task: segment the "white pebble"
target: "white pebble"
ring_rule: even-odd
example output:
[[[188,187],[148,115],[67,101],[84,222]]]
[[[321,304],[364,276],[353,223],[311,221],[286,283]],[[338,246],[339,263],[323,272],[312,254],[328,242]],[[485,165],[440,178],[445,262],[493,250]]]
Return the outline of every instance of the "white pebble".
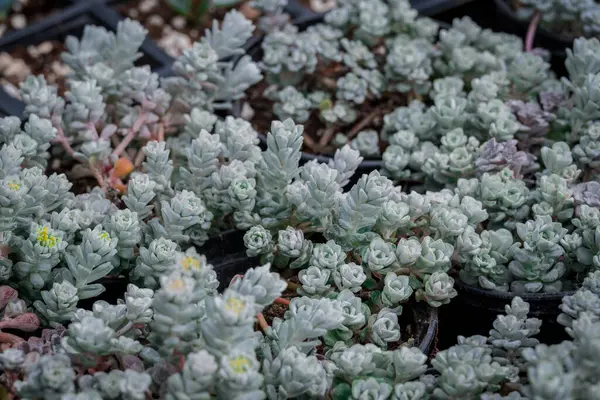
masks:
[[[13,63],[13,58],[7,53],[0,53],[0,71],[2,71],[6,68]]]
[[[39,45],[37,47],[39,54],[46,54],[50,53],[53,49],[53,45],[51,41],[47,41],[43,42]]]
[[[20,80],[24,80],[30,73],[30,69],[22,59],[13,59],[13,62],[3,71],[6,76],[12,77],[12,76],[16,77]]]
[[[175,16],[171,21],[171,25],[176,29],[180,30],[186,27],[186,21],[184,17],[182,16]]]
[[[71,72],[71,71],[70,67],[59,61],[56,60],[52,62],[51,67],[52,72],[56,74],[58,76],[65,76]]]
[[[173,57],[177,57],[183,54],[184,51],[192,47],[193,43],[187,35],[173,31],[163,35],[163,37],[158,41],[159,46],[163,48],[167,53]]]
[[[139,11],[143,13],[147,13],[149,12],[158,5],[158,1],[156,0],[143,0],[139,5],[138,7]]]
[[[249,104],[248,102],[244,102],[242,106],[241,114],[241,118],[245,120],[249,121],[253,118],[255,113],[253,109]]]
[[[137,19],[139,17],[139,13],[138,9],[133,8],[128,11],[128,13],[129,17],[133,19]]]
[[[12,25],[14,29],[20,29],[24,28],[27,24],[27,20],[26,17],[22,14],[17,14],[11,17],[11,25]]]
[[[162,17],[158,15],[153,15],[149,17],[147,21],[149,25],[160,27],[161,27],[164,25],[164,21]]]

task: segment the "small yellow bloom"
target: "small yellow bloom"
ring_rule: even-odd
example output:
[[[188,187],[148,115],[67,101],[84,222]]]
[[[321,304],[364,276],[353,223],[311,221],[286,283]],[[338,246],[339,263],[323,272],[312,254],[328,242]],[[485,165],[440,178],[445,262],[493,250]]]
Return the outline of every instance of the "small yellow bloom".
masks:
[[[22,186],[18,183],[14,182],[9,182],[7,186],[12,191],[16,191],[20,189],[21,187]]]
[[[239,374],[247,372],[251,367],[252,365],[251,361],[246,357],[244,356],[239,356],[234,358],[229,361],[229,364],[231,368],[235,373]]]
[[[196,269],[196,270],[200,269],[200,262],[197,258],[190,256],[189,256],[182,258],[181,265],[185,270]]]
[[[99,234],[99,238],[106,240],[110,240],[110,236],[107,231],[103,231]]]
[[[245,308],[245,302],[239,299],[230,297],[225,303],[225,309],[228,311],[232,312],[237,315],[239,315]]]
[[[48,227],[45,226],[38,228],[37,235],[36,239],[39,244],[45,247],[50,248],[54,247],[60,240],[60,238],[56,236],[51,234]]]

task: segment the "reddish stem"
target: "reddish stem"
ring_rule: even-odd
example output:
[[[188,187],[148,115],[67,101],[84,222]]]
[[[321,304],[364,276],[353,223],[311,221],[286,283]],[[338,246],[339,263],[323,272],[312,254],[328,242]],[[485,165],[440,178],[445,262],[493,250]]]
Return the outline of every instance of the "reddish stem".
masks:
[[[381,111],[379,108],[376,108],[362,120],[351,129],[346,136],[347,136],[348,139],[351,139],[359,133],[379,115]]]
[[[266,333],[269,327],[270,327],[262,313],[260,313],[256,315],[258,322],[262,330]]]
[[[165,138],[165,129],[163,124],[161,123],[160,122],[158,129],[158,136],[157,140],[163,142]]]
[[[90,164],[90,169],[93,175],[96,179],[100,187],[104,190],[106,189],[106,184],[105,180],[99,171],[94,165]]]
[[[536,11],[529,25],[526,36],[525,45],[525,51],[527,52],[531,52],[533,48],[533,43],[536,31],[541,17],[541,13],[538,11]]]
[[[145,120],[145,114],[141,113],[137,118],[130,130],[123,140],[113,152],[111,156],[118,157],[126,149],[129,144],[134,138],[138,131],[140,130],[141,126]]]
[[[72,157],[74,153],[74,151],[69,142],[67,138],[64,134],[64,133],[63,129],[59,126],[57,128],[56,126],[57,132],[56,141],[58,141],[63,147],[68,154]]]
[[[289,305],[290,303],[290,301],[284,298],[278,297],[280,298],[275,299],[274,303],[284,305]]]
[[[141,166],[145,158],[145,153],[141,148],[136,155],[135,157],[134,164],[135,168],[137,168]]]

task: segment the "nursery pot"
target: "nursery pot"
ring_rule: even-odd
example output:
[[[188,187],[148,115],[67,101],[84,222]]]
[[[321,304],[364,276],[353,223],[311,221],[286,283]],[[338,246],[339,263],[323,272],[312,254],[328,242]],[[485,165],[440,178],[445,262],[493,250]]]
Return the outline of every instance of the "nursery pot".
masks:
[[[356,183],[363,174],[368,174],[372,171],[382,169],[383,163],[381,156],[377,158],[365,158],[359,165],[349,184],[351,186]],[[310,26],[318,23],[323,22],[324,14],[308,14],[293,21],[294,25],[298,26],[300,31],[304,30]],[[316,160],[320,163],[329,163],[333,158],[333,154],[316,154],[303,151],[301,155],[301,165],[312,160]],[[248,54],[257,62],[261,60],[263,56],[262,45],[262,37],[256,37],[253,41],[253,45],[248,48]],[[231,111],[232,115],[236,117],[241,117],[242,113],[242,101],[235,102]],[[263,131],[258,133],[262,148],[266,148],[267,136]],[[449,28],[448,23],[437,21],[441,28]],[[271,120],[277,120],[273,113]]]
[[[506,292],[487,290],[467,285],[457,279],[454,283],[459,295],[450,304],[441,308],[440,318],[444,335],[440,340],[443,348],[454,344],[458,335],[466,336],[477,335],[487,336],[497,315],[502,315],[506,313],[505,308],[517,294],[513,292]],[[542,342],[548,344],[559,343],[569,338],[563,326],[555,320],[561,312],[559,306],[562,302],[562,297],[574,294],[573,290],[556,293],[539,293],[519,294],[518,296],[530,305],[529,317],[543,320],[540,332],[536,337]]]
[[[539,25],[535,32],[534,45],[548,50],[552,56],[551,61],[552,69],[560,76],[566,75],[566,71],[564,67],[564,61],[566,57],[566,48],[572,48],[574,38],[567,36],[550,32]],[[521,37],[525,40],[530,21],[520,19],[517,14],[506,0],[494,0],[496,8],[495,19],[495,29],[499,31],[504,31]]]
[[[219,280],[219,291],[223,291],[237,274],[243,274],[250,268],[260,266],[260,257],[248,257],[245,252],[245,247],[242,239],[243,231],[229,231],[217,237],[211,239],[198,251],[207,255],[208,262],[212,264]],[[438,310],[424,303],[411,302],[404,306],[404,311],[399,318],[400,325],[415,341],[414,345],[419,347],[426,355],[437,349],[438,327]],[[280,272],[275,268],[273,272]]]
[[[362,175],[381,168],[382,166],[382,160],[380,159],[366,159],[361,162],[357,169],[356,173],[350,181],[350,185],[354,184],[358,179]],[[312,25],[323,22],[324,14],[307,14],[294,20],[293,24],[297,26],[301,31]],[[315,154],[302,151],[301,164],[315,159],[321,163],[327,163],[333,159],[333,154]],[[263,55],[262,46],[262,37],[254,40],[253,46],[249,48],[247,54],[251,56],[254,61],[260,61]],[[242,102],[238,101],[233,105],[232,114],[237,117],[240,117],[242,112]],[[259,131],[259,137],[262,147],[266,148],[267,137],[265,133]],[[278,119],[273,115],[273,120]]]

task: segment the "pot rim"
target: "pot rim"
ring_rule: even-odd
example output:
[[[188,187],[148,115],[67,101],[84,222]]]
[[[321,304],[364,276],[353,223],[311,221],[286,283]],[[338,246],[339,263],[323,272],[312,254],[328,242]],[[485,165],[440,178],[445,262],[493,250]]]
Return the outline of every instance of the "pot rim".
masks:
[[[575,293],[575,290],[564,291],[553,293],[526,293],[520,294],[513,292],[504,292],[496,290],[488,290],[466,284],[459,279],[455,279],[455,287],[461,291],[482,297],[492,298],[502,300],[511,300],[515,297],[519,297],[526,302],[530,303],[532,302],[555,301],[562,300],[563,297],[571,295]]]

